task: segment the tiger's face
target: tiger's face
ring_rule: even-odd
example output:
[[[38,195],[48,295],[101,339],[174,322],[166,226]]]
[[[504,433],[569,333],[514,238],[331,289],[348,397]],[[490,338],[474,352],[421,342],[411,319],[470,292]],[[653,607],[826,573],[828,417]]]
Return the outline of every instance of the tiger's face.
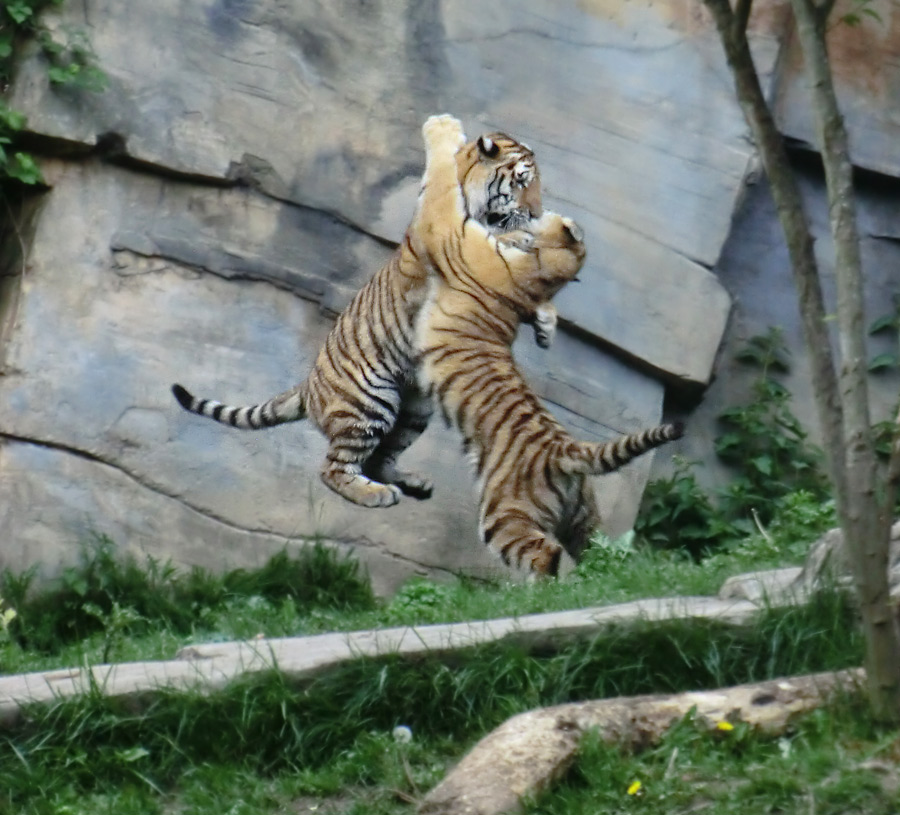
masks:
[[[461,147],[457,154],[458,179],[465,198],[467,214],[496,234],[529,227],[532,220],[542,216],[540,176],[533,152],[528,146],[500,132],[483,135]]]

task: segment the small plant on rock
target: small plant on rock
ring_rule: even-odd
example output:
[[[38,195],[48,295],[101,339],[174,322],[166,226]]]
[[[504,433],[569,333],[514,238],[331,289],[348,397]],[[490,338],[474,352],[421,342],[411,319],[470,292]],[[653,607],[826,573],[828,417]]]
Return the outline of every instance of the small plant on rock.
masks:
[[[827,496],[826,483],[821,469],[822,455],[808,440],[807,433],[790,409],[791,394],[775,376],[788,370],[787,351],[780,331],[773,327],[765,334],[751,338],[737,354],[737,359],[758,368],[759,374],[752,384],[752,398],[749,402],[728,408],[718,416],[725,431],[715,441],[716,453],[731,467],[735,477],[712,497],[699,485],[694,472],[697,463],[678,460],[672,476],[651,482],[648,486],[635,528],[641,538],[657,546],[684,548],[696,559],[717,548],[753,535],[791,505],[782,503],[791,495],[802,494],[802,505],[824,501]]]
[[[57,87],[64,86],[94,91],[102,91],[107,85],[106,75],[98,66],[96,57],[84,31],[68,31],[63,40],[40,21],[40,13],[49,6],[62,4],[63,0],[0,0],[0,90],[5,91],[12,81],[19,46],[27,40],[33,40],[38,43],[47,62],[47,75],[50,82]],[[26,122],[24,115],[0,100],[0,182],[11,179],[31,187],[44,182],[38,165],[33,156],[20,148],[20,137]]]

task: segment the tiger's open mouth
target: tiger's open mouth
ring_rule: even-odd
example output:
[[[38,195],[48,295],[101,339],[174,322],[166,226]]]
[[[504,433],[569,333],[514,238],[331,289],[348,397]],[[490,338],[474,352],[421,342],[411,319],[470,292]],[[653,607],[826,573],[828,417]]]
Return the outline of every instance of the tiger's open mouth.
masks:
[[[490,227],[504,231],[512,231],[520,229],[527,229],[533,219],[530,212],[526,209],[515,209],[506,213],[498,213],[492,212],[487,214],[486,223]]]

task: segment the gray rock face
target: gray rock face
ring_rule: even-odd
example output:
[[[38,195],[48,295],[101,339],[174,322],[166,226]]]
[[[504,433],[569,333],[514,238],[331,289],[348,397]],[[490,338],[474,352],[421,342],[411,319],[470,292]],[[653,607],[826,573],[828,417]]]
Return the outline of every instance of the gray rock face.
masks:
[[[703,401],[691,414],[688,433],[679,448],[686,457],[706,464],[696,472],[710,487],[718,488],[729,475],[714,455],[714,437],[723,431],[716,418],[725,408],[751,401],[751,383],[760,375],[757,367],[735,362],[734,356],[752,336],[765,334],[772,325],[781,329],[791,371],[777,376],[792,394],[791,411],[801,420],[814,442],[818,440],[818,419],[800,321],[797,296],[789,269],[789,255],[766,181],[762,179],[749,186],[716,270],[719,278],[736,303],[720,353],[716,379],[705,392]],[[892,184],[884,179],[860,178],[856,184],[859,227],[865,278],[866,321],[871,322],[893,309],[892,297],[900,290],[897,272],[900,262],[900,201]],[[796,167],[805,208],[814,236],[827,304],[834,304],[834,259],[829,231],[827,195],[823,179],[812,169],[801,163]],[[872,421],[894,420],[900,383],[900,369],[888,369],[869,376],[869,400]],[[869,360],[883,353],[897,353],[897,336],[890,331],[867,337]]]
[[[559,303],[568,320],[661,371],[705,384],[729,309],[729,298],[706,269],[716,262],[752,150],[744,138],[743,120],[725,84],[719,44],[708,33],[685,37],[683,13],[648,2],[629,3],[629,12],[613,14],[594,4],[548,4],[485,14],[482,3],[396,3],[312,2],[289,9],[273,0],[244,4],[162,2],[123,13],[113,0],[80,3],[71,0],[62,22],[86,26],[111,86],[102,96],[53,94],[38,59],[30,61],[12,96],[37,132],[91,146],[100,134],[117,133],[132,159],[194,177],[247,181],[274,197],[327,212],[386,239],[399,240],[410,216],[422,169],[421,124],[429,114],[446,109],[463,119],[471,133],[500,126],[531,143],[545,171],[547,206],[577,217],[590,239],[585,291],[564,293]],[[692,324],[689,344],[668,341],[683,324]],[[168,46],[135,48],[134,32]]]
[[[678,2],[582,0],[486,6],[473,0],[412,2],[332,0],[289,5],[277,0],[121,3],[110,0],[67,0],[50,24],[85,29],[110,83],[104,94],[50,89],[40,55],[27,57],[9,95],[49,154],[43,166],[51,187],[34,218],[26,263],[0,268],[0,529],[3,565],[58,564],[90,529],[175,562],[222,566],[257,562],[264,552],[315,536],[358,548],[383,592],[411,573],[506,573],[476,542],[472,480],[455,435],[436,424],[407,455],[410,464],[436,476],[435,499],[377,511],[360,510],[328,492],[316,477],[325,442],[308,423],[243,434],[180,412],[167,389],[178,380],[198,393],[235,402],[257,401],[303,379],[336,313],[385,260],[411,217],[422,168],[421,123],[432,113],[448,111],[462,118],[470,135],[499,127],[529,142],[539,156],[547,207],[575,216],[586,232],[590,255],[580,281],[559,296],[564,328],[551,352],[540,352],[524,334],[515,349],[529,380],[565,424],[583,438],[604,438],[657,423],[667,383],[709,384],[731,302],[713,269],[728,238],[753,156],[717,39],[702,9]],[[630,527],[652,460],[647,456],[616,475],[597,480],[608,531],[613,535]],[[767,83],[776,85],[783,28],[778,1],[755,10],[754,55]]]
[[[900,112],[897,105],[897,89],[900,82],[900,68],[895,57],[900,50],[900,10],[894,4],[884,3],[872,9],[881,17],[880,21],[864,16],[859,26],[839,25],[829,38],[829,53],[838,99],[848,130],[854,164],[896,178],[900,173]],[[778,123],[783,132],[812,146],[816,144],[813,114],[807,84],[803,74],[802,51],[795,31],[791,33],[786,42],[782,69],[779,75],[775,102]]]
[[[32,562],[57,563],[63,548],[96,531],[136,549],[181,563],[221,567],[257,563],[284,545],[298,546],[314,537],[357,547],[377,589],[386,593],[411,574],[505,573],[477,540],[472,479],[456,436],[437,422],[408,455],[409,464],[436,476],[435,498],[422,504],[409,499],[388,510],[363,510],[330,493],[317,478],[326,443],[311,423],[300,422],[260,432],[240,432],[182,412],[169,393],[170,382],[182,381],[201,393],[233,401],[255,401],[287,388],[306,374],[332,322],[316,303],[337,302],[362,282],[365,266],[383,262],[389,251],[372,239],[323,214],[297,222],[297,209],[246,189],[219,189],[185,184],[98,163],[46,162],[44,170],[52,188],[38,220],[28,274],[22,280],[15,325],[6,347],[6,376],[0,378],[6,438],[0,468],[10,494],[0,521],[0,535],[18,544],[3,552],[4,565],[19,569]],[[537,389],[558,406],[559,417],[584,437],[603,438],[659,421],[662,386],[566,333],[549,353],[534,349],[529,330],[522,358]],[[650,466],[649,456],[623,472],[598,481],[602,505],[616,531],[629,524]],[[297,262],[337,270],[332,278],[303,276],[292,269]],[[618,383],[628,384],[625,400]]]

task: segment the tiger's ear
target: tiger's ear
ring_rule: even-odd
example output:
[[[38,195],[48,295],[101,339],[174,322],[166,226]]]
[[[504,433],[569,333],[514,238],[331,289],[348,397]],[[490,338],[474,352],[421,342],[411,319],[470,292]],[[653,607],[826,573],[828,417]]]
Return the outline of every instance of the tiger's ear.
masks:
[[[477,146],[482,155],[488,158],[493,158],[498,155],[500,148],[489,136],[483,135],[477,139]]]

